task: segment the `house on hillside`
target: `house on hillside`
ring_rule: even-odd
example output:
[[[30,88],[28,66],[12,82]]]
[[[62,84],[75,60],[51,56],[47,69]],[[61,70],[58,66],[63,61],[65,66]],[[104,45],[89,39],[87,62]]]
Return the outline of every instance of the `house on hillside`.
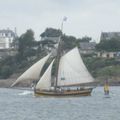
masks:
[[[100,51],[102,52],[97,52],[97,57],[102,58],[109,58],[107,59],[113,58],[120,59],[120,51],[116,52],[110,52]]]
[[[83,54],[90,54],[94,52],[95,50],[96,43],[94,42],[80,42],[80,52]]]
[[[117,52],[107,52],[103,51],[105,52],[97,52],[97,57],[104,58],[115,58],[117,56]]]
[[[17,36],[16,32],[11,31],[13,30],[7,29],[4,29],[0,30],[0,58],[7,57],[5,56],[11,55],[12,56],[16,54],[17,52],[14,48],[14,46],[12,44],[14,40]]]
[[[13,48],[12,44],[13,42],[13,41],[17,35],[16,34],[16,33],[9,29],[2,29],[4,30],[0,30],[0,49],[6,49]]]
[[[109,58],[107,59],[112,58],[120,58],[120,53],[119,55],[120,52],[118,51],[114,52],[110,51],[112,52],[104,51],[98,51],[100,52],[95,52],[97,53],[97,57],[105,58]],[[103,32],[101,33],[100,42],[103,41],[108,41],[112,39],[112,38],[116,38],[119,39],[120,37],[120,32]]]
[[[43,49],[46,49],[48,51],[52,51],[53,54],[56,54],[56,51],[55,53],[57,45],[60,38],[59,36],[57,37],[51,37],[43,36],[45,37],[41,37],[41,41],[43,44],[42,45]]]
[[[100,41],[105,40],[109,40],[113,38],[120,37],[120,32],[102,32],[101,34]]]

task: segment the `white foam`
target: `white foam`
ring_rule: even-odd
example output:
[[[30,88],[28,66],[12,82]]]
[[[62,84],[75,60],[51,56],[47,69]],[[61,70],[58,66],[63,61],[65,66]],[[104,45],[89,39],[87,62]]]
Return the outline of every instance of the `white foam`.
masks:
[[[21,93],[18,94],[20,95],[24,95],[33,94],[33,91],[30,91],[26,90]]]

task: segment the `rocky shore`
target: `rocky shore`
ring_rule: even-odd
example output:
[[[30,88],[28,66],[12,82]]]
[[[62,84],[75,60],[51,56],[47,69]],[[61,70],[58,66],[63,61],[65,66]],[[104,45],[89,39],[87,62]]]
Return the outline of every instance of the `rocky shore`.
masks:
[[[16,79],[0,79],[0,87],[5,88],[9,88]]]

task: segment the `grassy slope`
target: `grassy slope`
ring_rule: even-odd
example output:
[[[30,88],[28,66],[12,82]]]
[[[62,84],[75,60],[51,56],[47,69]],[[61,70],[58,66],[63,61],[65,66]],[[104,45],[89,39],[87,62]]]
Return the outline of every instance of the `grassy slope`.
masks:
[[[88,69],[92,75],[95,79],[100,80],[101,84],[102,82],[103,84],[104,80],[109,79],[109,82],[112,84],[119,84],[120,82],[120,61],[119,61],[115,59],[109,59],[101,58],[87,57],[83,57],[84,62],[86,65]]]

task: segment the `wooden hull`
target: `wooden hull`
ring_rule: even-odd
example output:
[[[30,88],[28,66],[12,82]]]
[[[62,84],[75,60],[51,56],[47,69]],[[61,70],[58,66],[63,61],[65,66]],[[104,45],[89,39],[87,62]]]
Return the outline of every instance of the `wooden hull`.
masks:
[[[65,96],[90,96],[93,88],[87,88],[89,89],[77,90],[68,90],[70,91],[65,90],[60,92],[61,91],[37,91],[36,89],[35,94],[37,96],[41,95],[39,96],[56,96],[60,97]]]

